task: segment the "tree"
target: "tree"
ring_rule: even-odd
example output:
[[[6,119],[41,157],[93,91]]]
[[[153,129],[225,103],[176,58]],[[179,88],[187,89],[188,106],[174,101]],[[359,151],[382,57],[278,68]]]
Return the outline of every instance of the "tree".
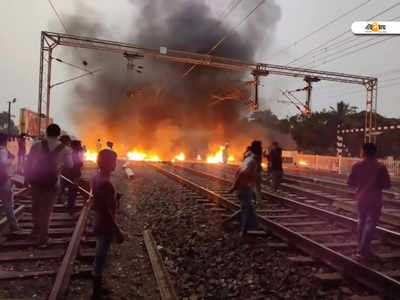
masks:
[[[350,104],[343,102],[345,101],[340,101],[336,104],[336,108],[330,107],[332,112],[336,119],[336,120],[342,124],[345,120],[346,116],[350,115],[351,114],[355,114],[357,111],[357,107],[353,106],[350,106]]]

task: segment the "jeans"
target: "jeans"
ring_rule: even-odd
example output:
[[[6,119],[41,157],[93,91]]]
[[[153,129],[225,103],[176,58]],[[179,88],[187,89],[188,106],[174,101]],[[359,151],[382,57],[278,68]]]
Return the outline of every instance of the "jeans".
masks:
[[[368,251],[372,240],[374,232],[380,217],[382,208],[382,204],[380,201],[376,203],[359,203],[358,206],[359,215],[358,218],[359,219],[358,226],[358,234],[359,252],[363,253]]]
[[[31,189],[32,195],[32,215],[33,223],[32,236],[38,238],[40,242],[46,242],[48,238],[48,231],[49,223],[54,204],[56,200],[59,187],[57,186],[44,187],[42,186],[32,185]]]
[[[12,181],[8,180],[4,183],[0,185],[0,200],[2,200],[3,206],[3,208],[9,224],[9,228],[11,232],[19,230],[18,229],[18,227],[16,218],[14,214],[13,195],[12,196],[11,186],[11,182]]]
[[[24,153],[18,153],[17,171],[18,172],[21,174],[25,173],[24,172],[25,156],[27,155]]]
[[[71,177],[69,178],[73,183],[68,182],[66,183],[68,188],[68,194],[67,207],[71,209],[75,207],[76,199],[79,187],[79,185],[80,177]]]
[[[94,263],[93,277],[101,277],[103,273],[105,265],[107,261],[108,253],[110,249],[112,243],[114,239],[114,235],[110,235],[98,234],[96,236],[96,253]]]
[[[283,171],[279,170],[271,170],[271,174],[272,184],[273,190],[276,191],[280,185],[283,173]]]
[[[242,228],[242,232],[245,233],[249,230],[253,230],[258,228],[257,219],[253,206],[252,201],[255,193],[254,189],[248,188],[237,189],[237,196],[239,200],[241,205],[241,209],[235,213],[232,217],[238,219],[240,215],[240,220]]]

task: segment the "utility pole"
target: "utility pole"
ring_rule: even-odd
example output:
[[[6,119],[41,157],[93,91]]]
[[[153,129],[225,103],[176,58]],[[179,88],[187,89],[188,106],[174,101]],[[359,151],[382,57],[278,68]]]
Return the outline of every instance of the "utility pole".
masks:
[[[11,104],[16,102],[16,98],[13,98],[12,101],[8,101],[8,138],[10,138],[11,128]]]

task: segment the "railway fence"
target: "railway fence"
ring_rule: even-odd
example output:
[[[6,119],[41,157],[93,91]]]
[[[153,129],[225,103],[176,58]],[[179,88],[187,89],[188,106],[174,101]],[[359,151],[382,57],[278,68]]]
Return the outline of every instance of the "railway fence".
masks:
[[[362,159],[358,157],[325,156],[319,155],[299,154],[294,151],[284,151],[283,155],[285,159],[284,160],[287,166],[294,166],[297,168],[303,168],[312,169],[331,172],[345,175],[349,174],[353,165]],[[378,160],[386,166],[389,172],[392,177],[400,177],[400,160],[395,160],[390,158]]]

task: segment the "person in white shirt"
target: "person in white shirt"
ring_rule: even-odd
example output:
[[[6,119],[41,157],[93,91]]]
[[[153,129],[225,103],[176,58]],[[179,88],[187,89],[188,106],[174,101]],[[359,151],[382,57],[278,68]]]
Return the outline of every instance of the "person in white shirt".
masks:
[[[250,153],[244,159],[236,173],[234,182],[230,191],[231,192],[236,191],[237,196],[241,206],[240,209],[227,219],[223,224],[224,225],[234,219],[240,218],[241,228],[242,226],[241,237],[245,236],[248,230],[254,230],[258,227],[256,214],[253,205],[253,201],[256,189],[258,174],[259,157],[261,157],[262,149],[262,145],[260,141],[253,141],[250,147]]]
[[[13,200],[13,196],[11,188],[11,162],[13,155],[8,152],[7,147],[7,142],[8,138],[7,135],[1,133],[0,136],[0,200],[2,200],[3,206],[4,211],[8,221],[9,227],[10,232],[15,232],[19,230],[16,218],[14,213]]]

